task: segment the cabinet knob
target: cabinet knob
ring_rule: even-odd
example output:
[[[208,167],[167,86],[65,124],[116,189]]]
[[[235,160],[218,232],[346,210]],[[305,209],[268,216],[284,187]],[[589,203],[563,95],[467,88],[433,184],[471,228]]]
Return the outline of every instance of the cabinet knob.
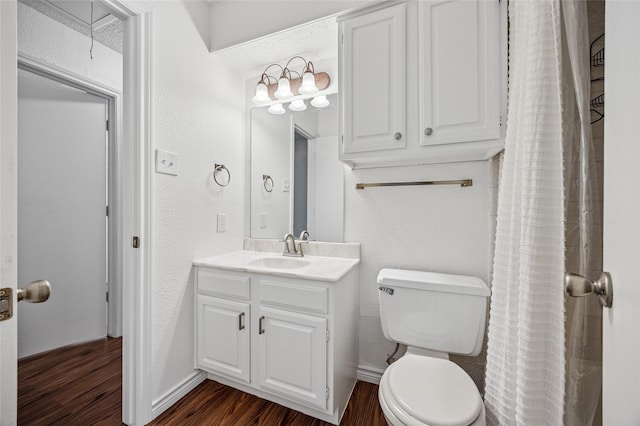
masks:
[[[427,128],[426,128],[424,132],[425,134],[425,135],[429,136],[433,134],[433,129],[429,127]]]
[[[395,140],[400,140],[402,137],[402,133],[398,132],[397,131],[394,135]]]

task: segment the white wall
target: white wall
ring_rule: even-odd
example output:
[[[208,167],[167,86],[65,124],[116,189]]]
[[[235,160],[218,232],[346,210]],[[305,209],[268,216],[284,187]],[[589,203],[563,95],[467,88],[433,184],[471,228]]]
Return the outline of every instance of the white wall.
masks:
[[[347,170],[345,181],[345,242],[361,242],[360,287],[360,327],[359,368],[379,374],[386,366],[385,360],[396,346],[382,336],[379,316],[377,274],[382,267],[412,269],[478,276],[488,283],[491,263],[495,208],[495,173],[493,161],[472,162],[354,170]],[[473,179],[473,187],[443,186],[392,187],[355,190],[355,183],[439,180]],[[463,368],[471,373],[478,386],[482,387],[484,370],[475,366],[484,362],[482,354],[478,360],[467,359]]]
[[[93,52],[93,60],[89,58],[90,39],[83,35],[57,22],[21,3],[18,3],[18,49],[19,53],[28,55],[65,69],[74,73],[105,85],[118,91],[122,91],[122,55],[110,49],[99,43],[95,42]]]
[[[297,2],[287,1],[248,1],[220,1],[212,3],[210,13],[211,22],[210,45],[211,51],[215,51],[251,41],[284,30],[358,7],[365,6],[369,1],[365,0],[353,1],[301,1]],[[253,18],[248,26],[248,17]]]
[[[152,174],[152,227],[151,310],[152,396],[154,403],[193,373],[194,345],[194,290],[191,264],[194,259],[243,248],[244,227],[245,161],[245,120],[244,80],[231,73],[219,58],[209,53],[199,30],[208,26],[209,4],[204,2],[140,2],[152,12],[152,149],[167,150],[178,154],[179,175]],[[221,188],[214,183],[212,176],[214,163],[222,163],[230,170],[232,178],[229,186]],[[227,232],[216,233],[216,213],[227,213]]]

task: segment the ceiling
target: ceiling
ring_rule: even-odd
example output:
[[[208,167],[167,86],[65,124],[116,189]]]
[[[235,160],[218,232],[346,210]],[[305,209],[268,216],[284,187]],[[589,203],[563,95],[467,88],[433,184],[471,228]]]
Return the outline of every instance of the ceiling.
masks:
[[[92,31],[95,40],[117,52],[122,53],[123,31],[122,22],[108,12],[99,2],[81,1],[57,0],[18,0],[22,3],[86,36],[91,37]]]

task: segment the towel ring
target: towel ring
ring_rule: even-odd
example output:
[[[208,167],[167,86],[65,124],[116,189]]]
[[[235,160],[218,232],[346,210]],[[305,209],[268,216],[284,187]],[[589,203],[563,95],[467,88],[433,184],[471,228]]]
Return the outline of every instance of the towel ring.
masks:
[[[264,189],[268,192],[272,192],[274,187],[274,183],[272,178],[268,175],[263,175],[263,183]],[[270,182],[270,184],[267,183]]]
[[[217,164],[217,162],[214,166],[213,176],[214,180],[219,186],[224,187],[228,186],[230,182],[231,178],[230,171],[222,164]],[[227,179],[226,183],[222,183],[218,180],[217,176],[217,172],[225,171],[228,176]]]

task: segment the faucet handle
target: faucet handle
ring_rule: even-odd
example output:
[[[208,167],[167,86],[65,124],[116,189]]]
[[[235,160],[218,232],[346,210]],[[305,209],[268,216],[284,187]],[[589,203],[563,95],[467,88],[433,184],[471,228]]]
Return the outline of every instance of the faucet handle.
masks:
[[[304,230],[300,233],[299,240],[304,241],[309,241],[310,237],[309,232],[306,230]]]

